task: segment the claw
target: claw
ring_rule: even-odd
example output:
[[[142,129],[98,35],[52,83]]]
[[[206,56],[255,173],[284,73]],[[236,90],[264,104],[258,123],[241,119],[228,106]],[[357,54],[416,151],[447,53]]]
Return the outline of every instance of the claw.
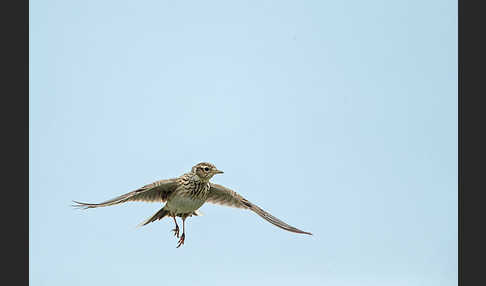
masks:
[[[178,242],[178,244],[176,248],[178,248],[182,245],[184,244],[185,238],[185,233],[183,233]]]
[[[173,231],[174,233],[174,237],[175,235],[178,239],[179,237],[179,226],[178,228],[177,224],[175,228],[170,231]]]

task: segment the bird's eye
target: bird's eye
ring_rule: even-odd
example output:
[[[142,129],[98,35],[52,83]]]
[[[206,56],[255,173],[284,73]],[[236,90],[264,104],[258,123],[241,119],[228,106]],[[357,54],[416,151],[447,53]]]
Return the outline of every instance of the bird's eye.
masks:
[[[210,170],[208,169],[210,168],[206,167],[204,169],[206,172]]]

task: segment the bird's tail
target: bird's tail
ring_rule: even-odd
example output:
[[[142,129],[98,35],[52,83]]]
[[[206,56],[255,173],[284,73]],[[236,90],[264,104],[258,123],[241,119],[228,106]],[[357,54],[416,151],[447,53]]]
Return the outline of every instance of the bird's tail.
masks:
[[[148,224],[157,220],[160,220],[165,217],[168,216],[169,212],[170,211],[165,210],[165,207],[164,207],[154,214],[153,216],[139,224],[138,227],[140,227]],[[203,214],[201,211],[197,210],[196,210],[193,212],[188,216],[202,216]]]
[[[162,208],[151,217],[148,219],[139,224],[138,227],[140,227],[148,224],[157,220],[160,220],[169,214],[169,212],[163,208]]]

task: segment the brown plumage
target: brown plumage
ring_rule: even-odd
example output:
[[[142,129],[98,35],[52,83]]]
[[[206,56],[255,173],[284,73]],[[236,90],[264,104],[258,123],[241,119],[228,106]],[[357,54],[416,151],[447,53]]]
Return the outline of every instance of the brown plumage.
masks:
[[[179,227],[175,218],[180,216],[183,221],[183,232],[178,243],[178,247],[184,244],[185,236],[185,222],[186,218],[194,215],[200,215],[199,208],[206,202],[244,209],[249,209],[276,226],[291,232],[306,234],[312,234],[289,225],[255,205],[234,191],[221,185],[215,184],[208,181],[215,175],[223,173],[210,163],[203,162],[194,166],[191,171],[177,178],[162,180],[146,185],[136,190],[104,202],[96,204],[79,202],[75,201],[75,207],[79,207],[85,209],[109,206],[132,201],[151,202],[166,202],[165,206],[151,217],[139,225],[142,226],[168,216],[173,217],[175,223],[174,234],[179,238]]]

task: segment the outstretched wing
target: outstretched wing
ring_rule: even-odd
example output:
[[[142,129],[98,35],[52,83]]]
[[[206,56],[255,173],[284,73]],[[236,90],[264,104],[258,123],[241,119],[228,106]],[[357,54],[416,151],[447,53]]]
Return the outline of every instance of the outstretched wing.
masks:
[[[173,179],[161,180],[144,186],[136,190],[104,202],[96,204],[73,201],[77,204],[73,206],[85,209],[109,206],[127,202],[131,201],[154,202],[165,202],[170,194],[176,189],[177,185],[177,179],[175,178]]]
[[[211,203],[229,206],[232,207],[245,209],[249,209],[254,212],[260,216],[264,219],[278,227],[291,232],[307,234],[312,235],[311,233],[303,231],[287,224],[279,219],[273,216],[259,207],[253,204],[243,197],[234,191],[221,185],[211,183],[211,187],[209,193],[209,195],[206,201]]]

